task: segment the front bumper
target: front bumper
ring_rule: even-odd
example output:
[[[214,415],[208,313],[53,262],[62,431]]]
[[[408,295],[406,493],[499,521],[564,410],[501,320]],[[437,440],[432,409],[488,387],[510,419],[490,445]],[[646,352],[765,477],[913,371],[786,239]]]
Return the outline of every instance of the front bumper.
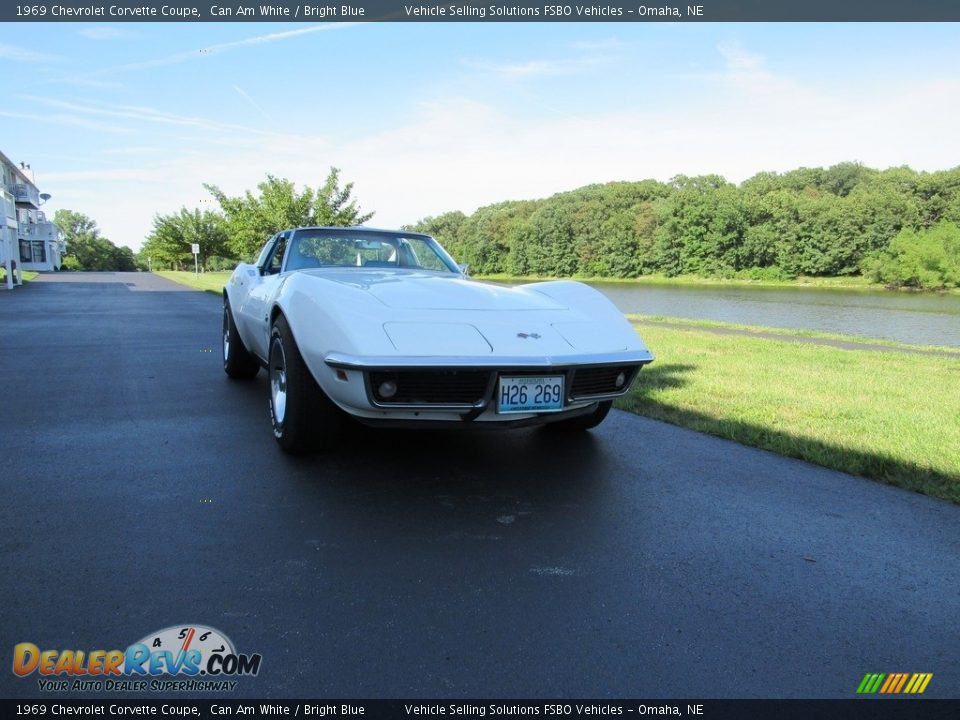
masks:
[[[363,384],[363,402],[353,393],[353,398],[331,396],[342,408],[362,421],[396,421],[408,424],[463,422],[509,426],[544,423],[569,418],[594,408],[597,402],[611,400],[627,393],[639,370],[655,358],[646,350],[584,355],[462,358],[430,357],[360,357],[331,352],[323,360],[331,370],[348,375]],[[566,395],[563,410],[504,415],[496,413],[494,398],[498,379],[502,374],[564,375]],[[407,382],[409,391],[389,400],[379,396],[375,386],[386,377],[394,378],[401,387]],[[622,385],[613,382],[621,375],[626,376]]]

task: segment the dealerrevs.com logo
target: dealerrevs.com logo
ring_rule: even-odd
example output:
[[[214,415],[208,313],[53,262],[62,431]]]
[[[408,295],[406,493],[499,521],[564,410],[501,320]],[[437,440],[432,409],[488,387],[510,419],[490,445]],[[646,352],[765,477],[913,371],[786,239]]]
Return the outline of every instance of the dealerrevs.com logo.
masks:
[[[13,673],[22,678],[37,676],[40,691],[153,692],[188,691],[231,691],[235,689],[238,677],[258,675],[262,655],[238,653],[228,637],[216,629],[196,624],[185,624],[172,626],[151,634],[121,650],[106,650],[42,649],[30,642],[19,643],[13,649]]]

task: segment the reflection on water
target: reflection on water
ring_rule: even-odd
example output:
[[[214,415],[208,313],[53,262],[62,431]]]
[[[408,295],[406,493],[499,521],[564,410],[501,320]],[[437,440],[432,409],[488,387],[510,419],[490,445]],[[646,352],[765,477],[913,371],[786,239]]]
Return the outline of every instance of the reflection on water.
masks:
[[[731,288],[708,286],[647,286],[612,283],[590,283],[603,292],[624,312],[721,321],[762,326],[803,329],[889,339],[902,342],[933,345],[960,346],[960,296],[872,291],[790,288]]]

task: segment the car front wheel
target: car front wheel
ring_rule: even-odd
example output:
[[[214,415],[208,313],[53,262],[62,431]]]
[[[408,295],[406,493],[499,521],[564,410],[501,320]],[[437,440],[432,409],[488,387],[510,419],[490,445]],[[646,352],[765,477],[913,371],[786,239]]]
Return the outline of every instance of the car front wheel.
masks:
[[[259,363],[253,355],[248,352],[238,334],[228,299],[225,295],[223,301],[222,348],[224,370],[228,376],[234,379],[242,379],[246,380],[255,377],[259,369]]]
[[[314,449],[331,450],[336,444],[342,429],[343,419],[341,412],[323,392],[311,374],[301,355],[285,318],[281,314],[274,323],[271,332],[268,367],[270,387],[270,399],[269,404],[274,436],[284,451],[296,454]]]

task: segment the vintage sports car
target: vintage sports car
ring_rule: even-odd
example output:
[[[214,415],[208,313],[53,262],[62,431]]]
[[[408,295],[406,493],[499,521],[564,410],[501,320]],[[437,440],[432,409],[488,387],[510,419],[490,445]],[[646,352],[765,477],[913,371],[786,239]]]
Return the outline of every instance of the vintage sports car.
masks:
[[[614,398],[627,392],[639,369],[654,359],[628,321],[601,293],[579,282],[555,281],[508,287],[471,280],[435,240],[423,234],[356,227],[305,227],[281,231],[267,242],[255,264],[239,264],[226,285],[223,297],[223,356],[225,373],[235,379],[252,379],[263,365],[269,374],[271,419],[275,438],[288,453],[333,446],[347,415],[365,424],[478,428],[544,424],[567,429],[590,429],[605,419]]]

